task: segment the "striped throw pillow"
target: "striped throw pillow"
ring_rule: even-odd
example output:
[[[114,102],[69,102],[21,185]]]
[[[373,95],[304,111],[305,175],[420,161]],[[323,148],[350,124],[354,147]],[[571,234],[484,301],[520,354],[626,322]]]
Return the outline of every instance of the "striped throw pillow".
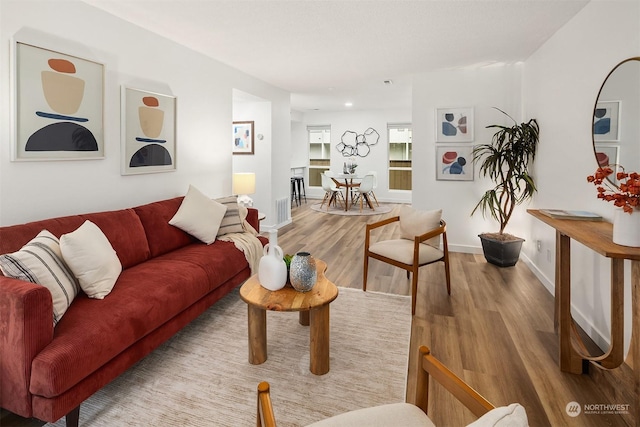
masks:
[[[219,228],[217,236],[221,236],[230,233],[241,233],[245,231],[243,227],[236,196],[215,199],[219,203],[225,205],[227,209]]]
[[[53,303],[53,322],[55,326],[64,314],[79,291],[79,285],[73,274],[64,261],[61,253],[59,241],[54,235],[47,230],[43,230],[37,236],[15,253],[0,255],[0,270],[5,276],[14,278],[44,286],[51,292]]]

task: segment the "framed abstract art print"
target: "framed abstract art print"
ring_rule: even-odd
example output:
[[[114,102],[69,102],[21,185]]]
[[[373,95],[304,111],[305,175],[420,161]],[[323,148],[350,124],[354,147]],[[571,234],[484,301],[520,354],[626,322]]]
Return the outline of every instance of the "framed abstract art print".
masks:
[[[436,142],[448,143],[465,142],[472,142],[474,138],[474,125],[473,108],[440,108],[436,109]]]
[[[121,158],[122,175],[128,175],[176,171],[176,97],[128,87],[122,85],[121,98],[122,128],[121,145],[122,160]]]
[[[233,133],[232,154],[254,154],[254,121],[238,121],[233,123],[233,128],[232,126]]]
[[[99,159],[104,158],[103,114],[104,96],[104,66],[100,63],[29,44],[13,39],[12,48],[13,67],[12,72],[12,80],[15,124],[12,160],[60,160]]]

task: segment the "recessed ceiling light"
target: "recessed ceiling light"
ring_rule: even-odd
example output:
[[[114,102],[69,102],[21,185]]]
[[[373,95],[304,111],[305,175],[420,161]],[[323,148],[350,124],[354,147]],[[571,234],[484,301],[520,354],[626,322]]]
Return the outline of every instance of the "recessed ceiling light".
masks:
[[[346,102],[345,105],[346,107],[350,107],[354,104],[351,102]]]

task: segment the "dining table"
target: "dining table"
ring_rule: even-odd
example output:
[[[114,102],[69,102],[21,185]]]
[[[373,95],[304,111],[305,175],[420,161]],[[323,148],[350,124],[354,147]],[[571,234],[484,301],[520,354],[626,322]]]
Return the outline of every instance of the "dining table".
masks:
[[[351,193],[352,204],[353,202],[353,189],[360,186],[360,182],[364,176],[359,175],[355,173],[352,174],[348,173],[342,173],[338,174],[334,174],[331,178],[338,188],[339,189],[343,187],[345,188],[345,211],[348,211],[349,207],[349,196]],[[343,182],[339,181],[343,179]],[[358,182],[354,182],[355,179]]]

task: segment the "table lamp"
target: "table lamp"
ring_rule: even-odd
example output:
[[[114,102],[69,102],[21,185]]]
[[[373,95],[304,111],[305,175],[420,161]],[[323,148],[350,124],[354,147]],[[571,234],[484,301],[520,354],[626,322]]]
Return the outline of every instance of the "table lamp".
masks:
[[[253,203],[252,199],[247,194],[255,194],[255,173],[234,173],[232,181],[233,193],[234,194],[238,195],[237,202],[238,200],[238,204],[247,207],[252,207]]]

